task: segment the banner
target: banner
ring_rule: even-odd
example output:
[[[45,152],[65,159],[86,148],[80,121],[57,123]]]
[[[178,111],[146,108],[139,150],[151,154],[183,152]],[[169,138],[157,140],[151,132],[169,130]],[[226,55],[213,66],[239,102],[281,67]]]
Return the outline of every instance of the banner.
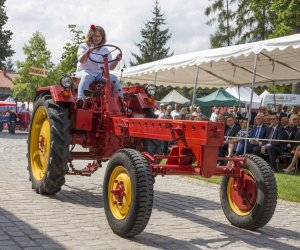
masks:
[[[47,77],[48,71],[47,69],[39,68],[33,66],[29,68],[29,74],[43,77]]]

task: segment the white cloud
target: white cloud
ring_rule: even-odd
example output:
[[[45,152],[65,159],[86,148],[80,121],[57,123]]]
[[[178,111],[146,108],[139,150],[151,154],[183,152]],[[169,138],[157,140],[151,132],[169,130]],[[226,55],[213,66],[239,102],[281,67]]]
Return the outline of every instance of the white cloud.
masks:
[[[125,62],[128,63],[131,57],[131,52],[137,52],[137,48],[133,43],[141,41],[140,29],[144,27],[144,23],[151,19],[154,4],[154,0],[133,0],[129,1],[119,0],[103,0],[99,1],[79,0],[28,0],[24,1],[16,0],[7,0],[5,4],[5,8],[8,20],[4,28],[12,31],[13,33],[11,44],[16,53],[13,58],[14,61],[19,60],[24,60],[24,56],[22,48],[28,41],[34,32],[39,31],[43,34],[47,42],[47,48],[51,51],[53,63],[58,63],[63,51],[63,47],[70,38],[70,33],[68,29],[68,24],[75,24],[85,32],[92,23],[103,26],[106,31],[108,39],[108,43],[118,45],[123,51]],[[168,45],[175,54],[180,54],[210,48],[209,37],[212,29],[205,24],[207,18],[204,14],[204,10],[208,3],[208,0],[203,1],[181,0],[159,0],[160,6],[172,35]]]

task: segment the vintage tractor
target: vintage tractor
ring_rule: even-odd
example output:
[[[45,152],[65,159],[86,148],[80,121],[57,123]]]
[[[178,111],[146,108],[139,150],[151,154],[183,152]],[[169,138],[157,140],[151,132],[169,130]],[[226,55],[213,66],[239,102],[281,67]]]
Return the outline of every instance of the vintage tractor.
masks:
[[[119,99],[110,80],[108,55],[102,55],[105,84],[95,82],[85,93],[89,96],[80,107],[76,105],[76,80],[69,77],[62,77],[60,86],[50,86],[37,89],[28,142],[28,168],[33,189],[39,194],[51,195],[60,191],[65,182],[65,174],[72,174],[89,176],[101,166],[102,162],[109,161],[106,169],[103,186],[104,208],[108,222],[113,232],[122,237],[132,237],[142,232],[149,220],[152,211],[154,191],[153,192],[154,177],[169,175],[198,175],[209,178],[213,175],[224,176],[220,188],[220,195],[223,211],[230,222],[237,227],[253,230],[264,226],[271,218],[275,210],[277,199],[277,187],[273,172],[268,164],[259,157],[252,155],[246,155],[242,157],[224,158],[218,158],[218,148],[223,145],[224,137],[224,124],[204,121],[174,120],[156,119],[152,118],[154,102],[153,97],[156,89],[155,85],[123,87],[124,100]],[[162,141],[172,141],[176,143],[171,147],[169,155],[162,155],[158,149]],[[84,169],[79,170],[74,167],[73,160],[92,160]],[[87,150],[74,152],[75,145],[80,145]],[[225,160],[231,163],[222,166],[216,163]],[[118,47],[110,45],[104,45],[113,49],[122,52]]]
[[[17,114],[18,118],[18,128],[23,131],[27,131],[30,123],[30,114],[28,110],[23,110],[25,111],[22,111]]]

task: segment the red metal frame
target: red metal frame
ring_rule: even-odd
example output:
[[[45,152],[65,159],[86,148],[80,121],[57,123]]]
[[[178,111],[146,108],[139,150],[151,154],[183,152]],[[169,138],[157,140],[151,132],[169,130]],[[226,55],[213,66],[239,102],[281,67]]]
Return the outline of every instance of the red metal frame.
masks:
[[[173,121],[161,119],[144,119],[134,118],[112,117],[115,136],[145,138],[169,141],[177,141],[177,146],[172,147],[169,157],[163,157],[167,159],[167,164],[163,167],[157,164],[153,165],[154,170],[151,172],[159,172],[158,169],[167,169],[160,174],[176,174],[176,168],[170,166],[178,166],[179,173],[187,172],[188,174],[192,174],[195,170],[186,170],[194,164],[202,169],[197,172],[206,177],[210,177],[214,174],[217,163],[218,148],[223,145],[224,124],[220,123],[207,122],[203,121]],[[148,160],[155,162],[157,158],[148,157]],[[181,165],[184,169],[180,169]],[[149,154],[144,155],[149,156]]]
[[[55,86],[51,86],[43,87],[37,89],[35,99],[40,94],[45,92],[49,92],[51,95],[53,101],[56,102],[64,102],[73,103],[75,102],[75,98],[72,92],[73,91],[70,91],[68,96],[66,95],[64,95],[64,89],[62,86],[56,85]]]

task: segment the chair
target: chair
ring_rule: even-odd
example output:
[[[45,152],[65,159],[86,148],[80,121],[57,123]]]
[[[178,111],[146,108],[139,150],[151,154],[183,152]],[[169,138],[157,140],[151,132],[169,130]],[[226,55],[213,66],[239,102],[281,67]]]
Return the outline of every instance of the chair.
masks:
[[[291,162],[293,155],[288,151],[284,151],[281,155],[277,155],[277,159],[276,160],[277,165],[276,166],[277,170],[279,170],[279,165],[280,161],[287,160],[289,161],[287,162]]]

